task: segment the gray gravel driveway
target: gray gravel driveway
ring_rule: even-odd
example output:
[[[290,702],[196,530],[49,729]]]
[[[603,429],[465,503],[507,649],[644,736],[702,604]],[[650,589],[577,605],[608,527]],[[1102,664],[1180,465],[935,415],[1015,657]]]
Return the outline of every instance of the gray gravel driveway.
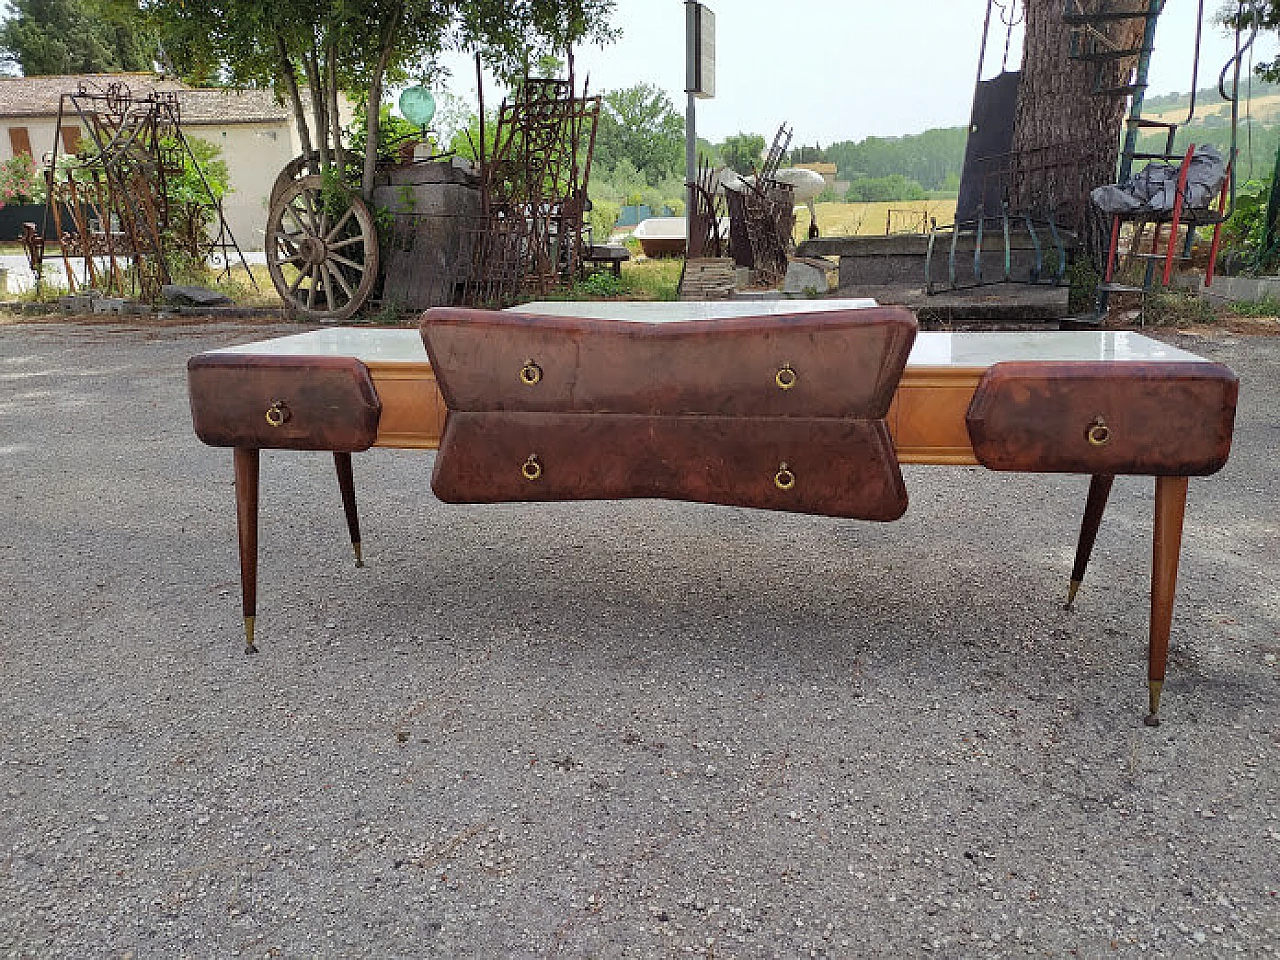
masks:
[[[1215,333],[1172,339],[1234,367],[1243,380],[1235,453],[1222,474],[1192,483],[1162,727],[1143,727],[1152,481],[1119,479],[1076,612],[1061,609],[1088,480],[953,468],[907,468],[912,505],[902,522],[879,525],[665,502],[469,507],[442,505],[429,494],[430,454],[379,450],[356,456],[367,568],[353,568],[330,460],[323,455],[264,453],[258,658],[241,651],[231,454],[196,441],[185,402],[185,359],[199,351],[287,330],[224,325],[173,327],[0,325],[0,866],[0,957],[458,957],[1263,956],[1280,950],[1280,491],[1280,339]]]

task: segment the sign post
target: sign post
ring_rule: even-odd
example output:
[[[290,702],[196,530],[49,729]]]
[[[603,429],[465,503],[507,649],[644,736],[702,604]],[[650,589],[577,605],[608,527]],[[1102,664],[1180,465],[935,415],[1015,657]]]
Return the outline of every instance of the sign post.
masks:
[[[692,216],[695,205],[695,186],[697,174],[696,100],[713,98],[715,94],[715,18],[713,12],[703,4],[692,0],[685,0],[686,22],[686,81],[685,88],[687,95],[686,124],[686,258],[690,253],[692,242]]]

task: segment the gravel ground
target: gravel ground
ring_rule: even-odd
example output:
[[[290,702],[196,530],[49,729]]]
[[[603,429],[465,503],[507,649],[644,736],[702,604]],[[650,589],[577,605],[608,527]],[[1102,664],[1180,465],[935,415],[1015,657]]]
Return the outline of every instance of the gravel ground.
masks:
[[[1142,726],[1152,481],[1119,479],[1076,612],[1061,608],[1087,481],[949,468],[908,468],[912,505],[902,522],[878,525],[664,502],[478,507],[441,505],[429,493],[430,454],[377,450],[355,458],[368,567],[353,568],[330,462],[323,454],[264,454],[258,658],[241,652],[230,452],[203,447],[190,431],[183,364],[192,353],[287,330],[231,326],[0,326],[0,483],[8,532],[0,548],[0,957],[351,957],[1260,956],[1280,952],[1280,573],[1277,568],[1280,339],[1213,331],[1178,343],[1231,364],[1244,381],[1233,458],[1222,474],[1192,483],[1163,727]]]

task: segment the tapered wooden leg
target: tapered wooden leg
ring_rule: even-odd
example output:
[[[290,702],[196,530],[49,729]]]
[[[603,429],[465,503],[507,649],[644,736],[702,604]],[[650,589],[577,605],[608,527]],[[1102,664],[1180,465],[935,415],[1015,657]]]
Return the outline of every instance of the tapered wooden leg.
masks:
[[[239,549],[241,570],[242,604],[246,645],[245,654],[257,653],[254,641],[257,575],[259,491],[259,453],[258,449],[236,448],[234,454]]]
[[[1188,484],[1187,477],[1157,477],[1156,484],[1149,645],[1149,668],[1150,711],[1144,722],[1149,726],[1158,726],[1160,700],[1166,667]]]
[[[363,567],[362,548],[355,494],[351,454],[342,452],[333,452],[334,460],[345,514],[351,541],[356,559],[356,567]]]
[[[1091,479],[1084,516],[1082,521],[1074,564],[1070,581],[1069,593],[1066,608],[1071,609],[1087,568],[1112,486],[1114,477],[1109,475],[1094,475]]]

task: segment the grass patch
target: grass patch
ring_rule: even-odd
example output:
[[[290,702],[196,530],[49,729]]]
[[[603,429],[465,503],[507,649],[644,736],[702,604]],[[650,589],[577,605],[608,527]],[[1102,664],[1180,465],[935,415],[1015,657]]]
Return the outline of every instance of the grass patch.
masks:
[[[547,295],[545,299],[570,301],[587,300],[619,300],[672,301],[678,299],[678,288],[683,260],[679,258],[636,259],[622,263],[621,277],[615,277],[611,271],[596,271],[561,292]]]
[[[1184,326],[1198,324],[1213,324],[1217,318],[1211,304],[1196,295],[1185,291],[1169,290],[1151,291],[1147,298],[1143,312],[1146,323],[1158,326]]]
[[[822,202],[816,204],[819,228],[823,237],[860,236],[884,236],[888,228],[893,232],[921,232],[920,225],[935,221],[941,225],[950,224],[954,219],[956,200],[952,199],[856,203]],[[807,238],[809,219],[807,207],[796,207],[796,221],[794,235],[797,242]],[[907,230],[914,220],[915,230]]]
[[[1228,302],[1225,306],[1231,314],[1238,317],[1253,318],[1271,318],[1280,317],[1280,299],[1273,296],[1267,296],[1256,300],[1234,301]]]

